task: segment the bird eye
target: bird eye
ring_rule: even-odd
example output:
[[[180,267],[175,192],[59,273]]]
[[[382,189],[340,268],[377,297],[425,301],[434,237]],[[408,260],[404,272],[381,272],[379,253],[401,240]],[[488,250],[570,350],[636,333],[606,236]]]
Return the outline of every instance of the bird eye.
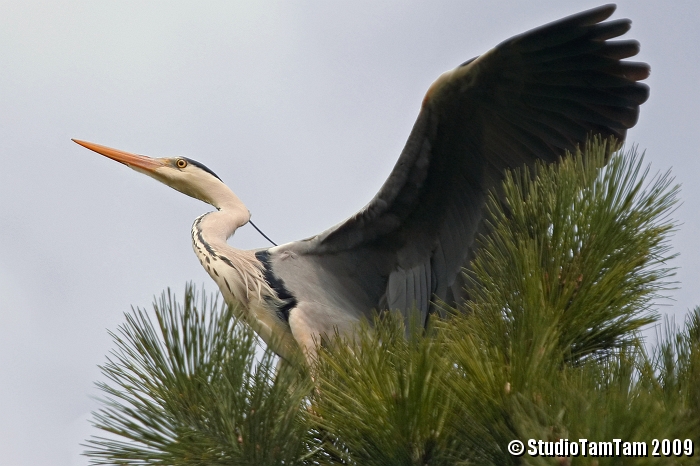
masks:
[[[183,159],[178,159],[176,163],[177,167],[183,169],[181,168],[185,168],[187,165],[187,161]]]

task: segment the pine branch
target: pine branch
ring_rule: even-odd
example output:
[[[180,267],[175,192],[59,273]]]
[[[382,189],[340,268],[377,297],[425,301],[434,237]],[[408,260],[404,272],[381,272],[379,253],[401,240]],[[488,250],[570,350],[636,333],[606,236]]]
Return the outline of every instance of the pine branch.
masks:
[[[324,435],[326,449],[331,451],[344,464],[369,465],[451,465],[460,459],[461,439],[454,437],[447,425],[452,415],[454,398],[445,388],[444,382],[451,370],[449,360],[443,357],[445,348],[441,334],[428,331],[429,336],[425,335],[415,319],[405,329],[403,317],[398,314],[389,314],[375,318],[372,328],[366,323],[359,329],[355,339],[351,341],[338,337],[319,352],[319,360],[314,372],[318,384],[312,405],[313,420]]]
[[[504,326],[500,338],[508,338],[510,356],[534,354],[531,347],[538,344],[537,351],[555,351],[555,357],[574,363],[635,343],[635,331],[657,319],[652,303],[674,284],[668,280],[672,275],[669,235],[675,228],[669,217],[674,207],[678,190],[669,174],[657,175],[647,182],[649,168],[642,169],[643,159],[633,150],[615,153],[605,165],[611,141],[593,141],[581,152],[565,158],[557,165],[538,164],[534,174],[525,169],[508,174],[503,187],[503,202],[493,194],[489,202],[489,234],[483,238],[470,274],[468,310],[487,319],[489,324]],[[553,328],[551,334],[541,333],[542,326]],[[506,341],[493,342],[507,349]],[[537,335],[546,339],[538,342]]]
[[[201,306],[196,305],[197,298],[193,286],[188,286],[185,295],[184,306],[180,306],[168,290],[154,306],[156,323],[140,308],[126,315],[127,321],[113,334],[117,347],[101,370],[109,382],[97,384],[106,395],[103,408],[94,414],[94,425],[111,436],[93,438],[87,443],[91,450],[86,452],[94,464],[144,465],[149,464],[185,465],[248,464],[296,464],[311,447],[307,437],[308,428],[300,411],[304,398],[310,393],[310,382],[289,368],[275,372],[275,359],[270,351],[263,351],[261,358],[256,352],[257,340],[252,330],[235,319],[233,310],[202,297]]]

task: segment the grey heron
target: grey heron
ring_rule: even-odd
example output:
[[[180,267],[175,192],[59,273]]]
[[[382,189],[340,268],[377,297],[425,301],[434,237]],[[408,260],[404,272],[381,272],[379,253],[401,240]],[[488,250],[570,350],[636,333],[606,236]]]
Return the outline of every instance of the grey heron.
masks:
[[[628,32],[631,22],[626,19],[608,21],[616,6],[606,5],[561,19],[504,41],[480,57],[476,57],[441,75],[428,89],[408,140],[388,179],[370,202],[352,217],[311,238],[253,251],[235,249],[226,242],[238,229],[250,221],[250,213],[241,200],[206,166],[184,157],[150,158],[83,141],[75,142],[149,176],[181,192],[215,206],[217,210],[198,217],[192,227],[192,245],[202,265],[217,284],[226,299],[278,355],[289,359],[300,347],[309,359],[313,359],[316,342],[335,332],[350,336],[357,322],[377,310],[417,311],[424,324],[439,300],[453,305],[463,298],[461,272],[473,252],[488,191],[499,184],[506,169],[532,165],[538,160],[554,162],[568,150],[573,150],[593,134],[625,140],[626,130],[636,125],[640,105],[648,99],[649,87],[641,83],[650,73],[649,65],[625,60],[638,54],[639,43],[632,40],[610,41]]]

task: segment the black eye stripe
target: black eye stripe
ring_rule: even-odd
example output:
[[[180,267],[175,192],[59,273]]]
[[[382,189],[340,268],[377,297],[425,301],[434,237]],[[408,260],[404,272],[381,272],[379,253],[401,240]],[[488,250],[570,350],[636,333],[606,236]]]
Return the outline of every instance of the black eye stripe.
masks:
[[[192,165],[197,167],[201,169],[210,174],[218,179],[223,182],[219,176],[215,174],[212,170],[207,167],[199,162],[196,161],[185,157],[180,158],[186,161]]]

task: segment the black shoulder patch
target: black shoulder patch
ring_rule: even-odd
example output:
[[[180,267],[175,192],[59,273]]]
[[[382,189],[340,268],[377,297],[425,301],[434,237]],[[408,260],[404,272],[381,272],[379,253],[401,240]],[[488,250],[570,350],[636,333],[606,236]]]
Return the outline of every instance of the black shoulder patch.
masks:
[[[213,171],[203,164],[197,161],[190,159],[186,157],[181,157],[182,159],[187,160],[187,162],[205,171],[218,179],[223,182],[220,177],[213,172]]]
[[[288,291],[284,285],[284,282],[273,273],[270,260],[270,253],[266,250],[265,250],[255,252],[256,259],[260,261],[264,266],[263,277],[271,288],[276,293],[278,298],[282,301],[281,305],[278,304],[275,306],[277,310],[277,314],[280,319],[288,323],[289,319],[289,315],[292,309],[297,306],[298,302],[294,296]]]

